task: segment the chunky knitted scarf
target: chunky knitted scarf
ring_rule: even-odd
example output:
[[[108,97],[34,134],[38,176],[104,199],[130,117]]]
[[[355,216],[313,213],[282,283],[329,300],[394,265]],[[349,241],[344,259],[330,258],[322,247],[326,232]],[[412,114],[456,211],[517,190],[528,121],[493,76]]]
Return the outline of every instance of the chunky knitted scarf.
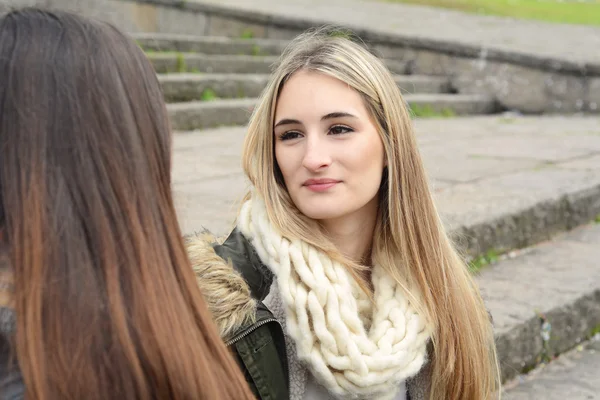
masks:
[[[344,266],[334,261],[318,250],[302,241],[284,239],[268,220],[264,202],[255,195],[243,205],[238,221],[238,228],[252,244],[262,261],[276,275],[280,294],[286,310],[287,333],[295,342],[298,358],[305,364],[317,381],[325,387],[336,397],[346,399],[362,399],[366,398],[393,399],[401,382],[417,374],[426,360],[426,346],[430,335],[424,319],[419,316],[396,281],[381,268],[375,265],[372,270],[374,302],[362,291]]]

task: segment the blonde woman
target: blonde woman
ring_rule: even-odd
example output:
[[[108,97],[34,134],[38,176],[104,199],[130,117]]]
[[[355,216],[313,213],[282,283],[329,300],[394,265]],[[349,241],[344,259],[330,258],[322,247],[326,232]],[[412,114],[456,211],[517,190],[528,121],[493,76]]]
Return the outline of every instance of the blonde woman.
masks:
[[[199,278],[225,339],[234,349],[258,398],[283,398],[300,399],[470,399],[477,400],[493,398],[499,387],[499,372],[491,323],[478,289],[443,228],[434,205],[411,124],[410,115],[391,74],[381,61],[351,39],[318,31],[299,35],[286,49],[251,119],[243,153],[243,168],[253,186],[242,207],[235,229],[224,243],[206,247],[206,238],[193,238],[189,250]]]

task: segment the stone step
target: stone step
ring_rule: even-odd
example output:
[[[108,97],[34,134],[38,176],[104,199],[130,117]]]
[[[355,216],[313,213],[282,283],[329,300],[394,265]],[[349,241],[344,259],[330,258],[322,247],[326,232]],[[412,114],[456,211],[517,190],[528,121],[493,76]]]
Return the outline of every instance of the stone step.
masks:
[[[502,399],[507,400],[579,400],[600,399],[600,334],[597,334],[594,338],[548,363],[543,365],[511,382],[505,383]]]
[[[475,94],[424,94],[418,93],[404,96],[405,100],[414,108],[424,109],[426,115],[432,112],[435,113],[454,115],[473,115],[490,114],[497,111],[497,105],[495,101],[491,96]]]
[[[182,73],[186,72],[199,73],[244,74],[269,74],[271,71],[271,67],[276,61],[278,57],[272,56],[263,56],[259,57],[246,55],[210,55],[198,53],[147,53],[148,57],[157,73]]]
[[[253,98],[243,98],[241,99],[219,99],[208,101],[198,101],[175,103],[168,104],[171,122],[175,130],[192,130],[223,126],[245,125],[257,101]],[[405,95],[404,98],[411,107],[432,110],[437,113],[451,113],[459,115],[472,114],[489,114],[495,110],[494,100],[486,96],[474,95],[442,94],[418,94],[416,95]]]
[[[512,378],[521,372],[530,369],[544,360],[565,352],[592,336],[600,326],[600,223],[593,223],[563,234],[549,242],[524,250],[514,258],[505,260],[482,270],[477,279],[488,307],[493,317],[498,352],[504,380]]]
[[[268,74],[195,74],[184,73],[180,74],[160,74],[158,78],[163,90],[167,102],[180,102],[198,100],[210,98],[249,98],[258,97],[265,86],[269,78]],[[418,93],[444,93],[450,90],[448,81],[445,77],[410,75],[398,75],[394,79],[405,94]]]
[[[240,55],[263,56],[277,56],[281,54],[288,42],[284,40],[264,39],[238,39],[226,37],[202,36],[179,35],[175,34],[143,33],[132,34],[132,36],[144,51],[157,52],[192,52],[219,55]]]
[[[167,109],[169,113],[172,127],[176,130],[188,130],[203,129],[224,126],[244,125],[246,124],[257,101],[256,99],[241,98],[243,99],[219,99],[212,101],[203,101],[176,103],[167,104]]]
[[[260,74],[270,74],[272,66],[279,58],[275,56],[233,55],[193,53],[161,52],[147,52],[148,57],[157,73],[182,73],[186,72],[205,73],[237,73]],[[400,61],[392,60],[386,60],[386,64],[392,73],[397,74],[405,74],[407,71],[407,64]]]

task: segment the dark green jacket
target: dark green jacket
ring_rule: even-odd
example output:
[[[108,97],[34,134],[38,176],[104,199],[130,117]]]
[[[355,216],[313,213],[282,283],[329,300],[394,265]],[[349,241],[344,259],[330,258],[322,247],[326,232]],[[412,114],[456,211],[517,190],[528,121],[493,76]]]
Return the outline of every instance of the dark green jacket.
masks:
[[[209,307],[225,341],[232,350],[237,359],[249,385],[258,399],[289,400],[289,376],[284,334],[280,324],[269,310],[262,302],[268,294],[274,277],[269,269],[263,265],[250,243],[235,229],[222,244],[218,244],[214,239],[205,235],[198,235],[187,238],[187,249],[201,289],[208,303]]]

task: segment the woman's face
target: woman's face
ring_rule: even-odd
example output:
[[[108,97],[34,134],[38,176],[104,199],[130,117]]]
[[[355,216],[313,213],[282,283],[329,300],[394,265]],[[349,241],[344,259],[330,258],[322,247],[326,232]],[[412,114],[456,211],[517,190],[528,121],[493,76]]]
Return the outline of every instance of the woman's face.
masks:
[[[321,73],[301,70],[292,75],[284,85],[276,105],[274,132],[276,161],[281,171],[288,191],[297,208],[307,217],[322,221],[332,220],[376,210],[385,159],[383,143],[359,93],[341,81]]]

